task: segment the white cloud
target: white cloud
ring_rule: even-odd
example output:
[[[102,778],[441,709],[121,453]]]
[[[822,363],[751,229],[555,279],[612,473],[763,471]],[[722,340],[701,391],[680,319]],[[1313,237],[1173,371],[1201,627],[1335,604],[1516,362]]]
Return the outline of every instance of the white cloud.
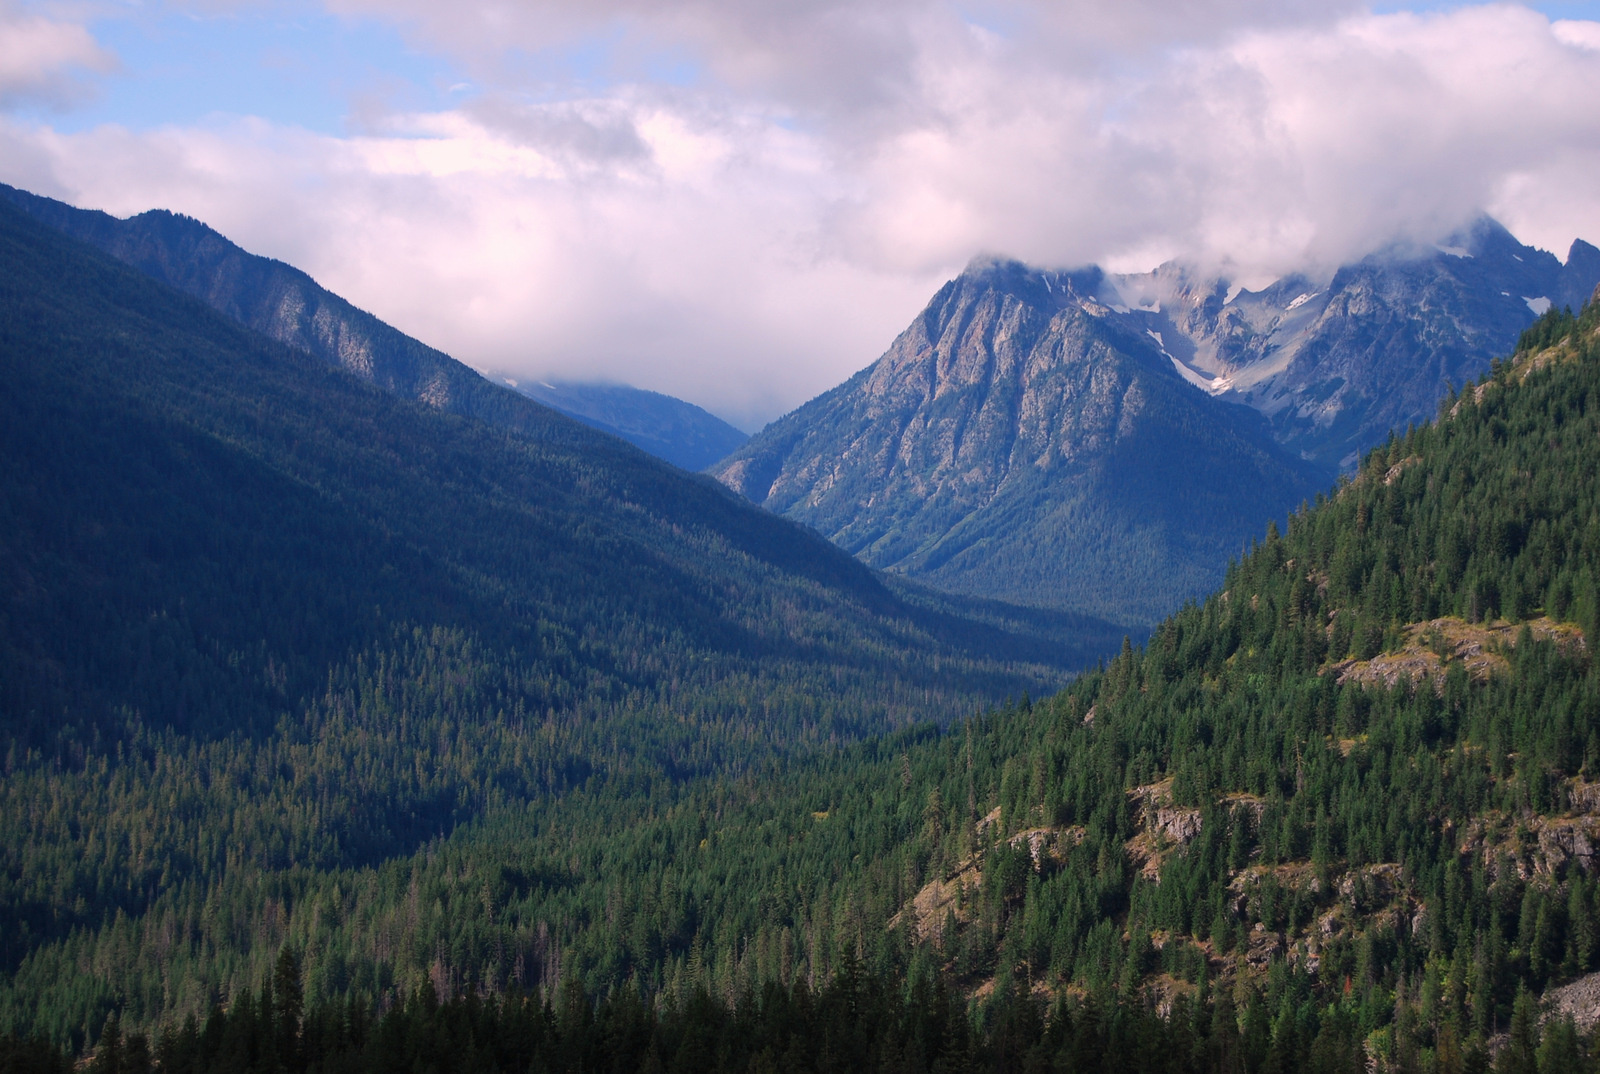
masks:
[[[0,107],[42,103],[49,106],[63,107],[82,98],[87,91],[79,76],[85,70],[104,71],[115,65],[113,57],[99,47],[85,27],[78,23],[23,10],[15,4],[0,0]]]
[[[1600,52],[1600,23],[1590,21],[1568,20],[1560,20],[1552,23],[1552,30],[1558,40],[1566,44]]]
[[[1055,264],[1106,261],[1131,269],[1174,255],[1200,259],[1254,278],[1358,255],[1396,237],[1430,241],[1486,208],[1524,238],[1562,252],[1576,234],[1600,241],[1600,60],[1596,23],[1550,21],[1516,5],[1480,6],[1432,16],[1366,14],[1346,6],[1270,3],[994,3],[962,10],[938,3],[633,2],[434,4],[341,0],[342,11],[404,20],[417,44],[451,52],[483,93],[454,111],[377,118],[363,134],[337,138],[247,120],[141,133],[106,129],[68,136],[13,121],[0,132],[0,178],[122,213],[163,205],[203,218],[250,248],[303,266],[336,291],[481,368],[571,376],[606,376],[683,395],[748,424],[796,404],[871,361],[949,273],[981,251]],[[539,82],[541,55],[600,35],[612,58],[612,88],[579,96]],[[698,74],[685,85],[652,84],[646,74],[661,56],[677,56]]]
[[[850,263],[823,247],[817,229],[832,183],[806,138],[758,121],[636,102],[625,115],[643,149],[609,171],[597,172],[594,157],[574,152],[568,129],[544,141],[480,123],[465,112],[417,117],[385,134],[340,139],[249,121],[139,134],[111,127],[69,136],[14,123],[0,125],[0,160],[36,162],[13,182],[119,215],[170,205],[210,223],[248,249],[289,261],[387,321],[484,369],[615,379],[682,394],[746,424],[757,424],[845,376],[883,347],[942,280],[936,275],[908,275]],[[611,121],[618,115],[615,101],[594,106]],[[571,117],[573,107],[552,106],[556,117]],[[536,132],[561,123],[531,122]]]

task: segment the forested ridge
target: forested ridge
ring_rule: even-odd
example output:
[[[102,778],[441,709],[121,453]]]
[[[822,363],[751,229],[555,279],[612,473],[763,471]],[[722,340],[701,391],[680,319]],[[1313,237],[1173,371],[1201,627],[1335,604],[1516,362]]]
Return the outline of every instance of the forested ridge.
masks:
[[[484,717],[507,672],[465,636],[414,631],[357,653],[259,746],[209,737],[176,763],[169,729],[107,727],[78,768],[18,745],[8,757],[5,852],[37,855],[6,870],[13,905],[51,910],[82,889],[84,919],[28,948],[0,990],[4,1062],[44,1071],[81,1048],[110,1074],[215,1070],[784,1070],[1557,1071],[1593,1069],[1589,1039],[1558,1013],[1541,1022],[1540,996],[1600,968],[1600,689],[1591,649],[1600,615],[1600,306],[1546,315],[1484,380],[1443,401],[1438,424],[1410,430],[1372,452],[1354,477],[1268,534],[1229,570],[1223,586],[1048,698],[1015,702],[947,728],[928,722],[829,750],[750,752],[745,763],[700,774],[634,765],[534,795],[519,781],[542,769],[546,741],[574,741],[576,759],[604,754],[559,721]],[[379,860],[316,856],[330,816],[366,823],[377,840],[431,791],[465,812]],[[130,887],[118,866],[188,825],[169,845],[208,847],[204,867],[174,856]],[[651,723],[611,731],[617,749]],[[688,720],[673,731],[694,742],[705,727]],[[80,818],[123,816],[97,829]]]

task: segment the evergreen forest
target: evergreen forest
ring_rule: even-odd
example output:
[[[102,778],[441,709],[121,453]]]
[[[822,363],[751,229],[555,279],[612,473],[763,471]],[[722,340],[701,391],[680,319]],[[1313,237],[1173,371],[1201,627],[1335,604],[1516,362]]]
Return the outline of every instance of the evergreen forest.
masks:
[[[1600,306],[1549,312],[1484,379],[1442,400],[1437,422],[1404,431],[1230,564],[1222,587],[1071,678],[1063,636],[1104,645],[1115,630],[893,588],[799,528],[754,514],[704,480],[651,484],[659,463],[556,448],[400,402],[249,334],[0,208],[4,441],[3,547],[5,710],[0,1068],[19,1071],[178,1072],[671,1070],[1533,1072],[1600,1070],[1595,1029],[1562,1001],[1600,966],[1600,686],[1591,647],[1600,627]]]

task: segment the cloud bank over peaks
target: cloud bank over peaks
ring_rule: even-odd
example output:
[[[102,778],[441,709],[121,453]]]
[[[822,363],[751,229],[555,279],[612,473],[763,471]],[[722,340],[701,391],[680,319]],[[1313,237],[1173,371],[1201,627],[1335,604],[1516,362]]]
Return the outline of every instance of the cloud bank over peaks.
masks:
[[[749,427],[804,401],[874,360],[939,285],[978,253],[1135,272],[1175,257],[1258,284],[1292,270],[1317,270],[1401,241],[1429,245],[1487,209],[1522,239],[1563,253],[1573,237],[1600,238],[1600,38],[1600,23],[1556,21],[1517,5],[1470,6],[1439,14],[1372,14],[1354,5],[1225,1],[1191,4],[996,1],[961,7],[927,0],[531,3],[334,0],[340,17],[390,20],[414,47],[447,56],[475,90],[443,109],[361,112],[360,127],[336,136],[243,116],[143,131],[108,127],[68,135],[20,118],[0,119],[0,179],[122,214],[160,205],[202,218],[251,249],[297,263],[358,304],[475,365],[531,376],[616,379],[686,397]]]

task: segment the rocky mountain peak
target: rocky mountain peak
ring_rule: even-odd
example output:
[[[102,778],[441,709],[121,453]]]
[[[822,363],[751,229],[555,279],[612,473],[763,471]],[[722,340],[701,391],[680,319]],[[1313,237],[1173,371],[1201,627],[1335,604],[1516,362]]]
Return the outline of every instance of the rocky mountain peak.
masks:
[[[1482,217],[1436,244],[1394,246],[1325,274],[1290,274],[1254,292],[1179,261],[1140,275],[1040,268],[1009,259],[979,258],[944,286],[880,359],[848,381],[769,426],[711,472],[747,497],[810,524],[873,564],[981,595],[1080,609],[1127,622],[1145,622],[1213,582],[1217,565],[1395,428],[1432,418],[1445,387],[1479,375],[1542,311],[1559,302],[1578,306],[1600,281],[1600,249],[1576,243],[1566,262],[1523,244],[1492,218]]]
[[[1013,261],[984,261],[947,284],[877,362],[842,385],[768,427],[712,472],[724,482],[770,508],[811,524],[868,562],[960,590],[1032,603],[1086,609],[1130,623],[1146,622],[1211,579],[1209,567],[1190,574],[1200,545],[1220,564],[1269,516],[1280,513],[1316,486],[1313,471],[1280,452],[1255,416],[1242,407],[1216,408],[1186,384],[1152,337],[1118,320],[1104,300],[1104,273],[1040,271]],[[1213,495],[1219,472],[1247,473],[1243,497]]]

